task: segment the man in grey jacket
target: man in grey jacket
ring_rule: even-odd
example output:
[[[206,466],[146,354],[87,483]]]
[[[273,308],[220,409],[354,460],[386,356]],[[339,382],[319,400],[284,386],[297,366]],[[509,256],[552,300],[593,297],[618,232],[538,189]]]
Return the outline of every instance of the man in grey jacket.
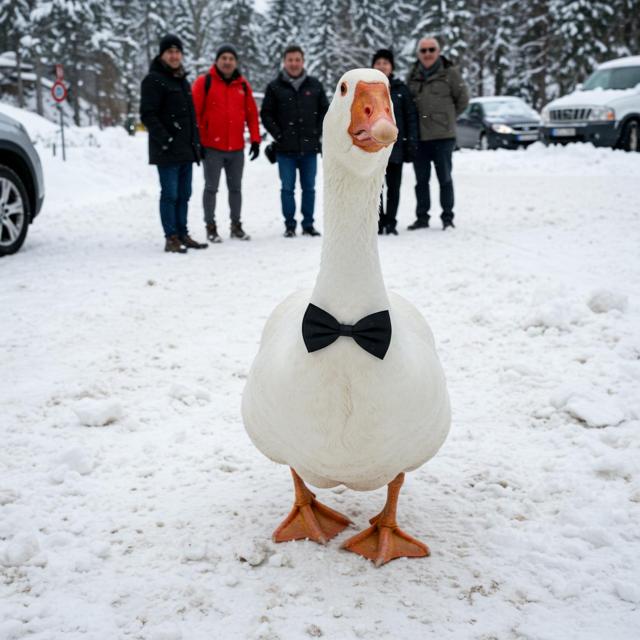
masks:
[[[453,217],[454,195],[452,177],[452,154],[455,147],[455,131],[456,119],[469,103],[468,90],[462,79],[459,69],[450,61],[440,54],[440,46],[437,38],[427,37],[418,41],[417,58],[407,77],[407,84],[415,102],[419,118],[419,142],[414,166],[416,177],[416,221],[408,227],[409,231],[429,227],[429,210],[431,205],[429,184],[432,162],[435,168],[440,187],[441,218],[444,229],[454,228]]]

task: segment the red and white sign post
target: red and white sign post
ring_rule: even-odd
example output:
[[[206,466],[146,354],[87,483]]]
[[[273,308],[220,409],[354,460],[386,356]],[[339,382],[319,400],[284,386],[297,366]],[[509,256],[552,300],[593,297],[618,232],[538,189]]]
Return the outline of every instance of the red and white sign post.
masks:
[[[67,88],[63,80],[63,66],[60,64],[56,64],[55,67],[56,75],[56,79],[51,88],[51,93],[53,98],[57,104],[60,116],[60,127],[62,147],[62,155],[63,161],[66,161],[64,130],[64,117],[61,103],[67,98],[68,92]]]

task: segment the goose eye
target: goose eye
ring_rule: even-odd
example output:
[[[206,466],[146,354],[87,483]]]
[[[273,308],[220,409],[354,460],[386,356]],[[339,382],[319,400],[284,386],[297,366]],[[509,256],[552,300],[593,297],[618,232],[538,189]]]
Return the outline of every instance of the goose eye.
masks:
[[[345,96],[347,93],[347,86],[346,82],[342,82],[340,86],[340,91],[342,96]]]

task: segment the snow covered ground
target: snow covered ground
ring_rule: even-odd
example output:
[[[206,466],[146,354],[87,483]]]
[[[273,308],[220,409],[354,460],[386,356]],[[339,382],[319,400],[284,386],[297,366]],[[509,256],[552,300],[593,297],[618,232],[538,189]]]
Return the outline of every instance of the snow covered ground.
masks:
[[[146,165],[146,139],[113,131],[75,131],[66,165],[41,146],[47,186],[46,203],[19,254],[0,261],[0,363],[0,639],[89,640],[332,639],[633,640],[640,630],[640,205],[640,156],[578,146],[511,152],[464,152],[454,155],[458,228],[451,234],[434,229],[379,239],[386,284],[414,302],[431,322],[448,379],[454,415],[452,433],[437,458],[407,477],[398,508],[401,527],[431,545],[431,558],[395,561],[381,568],[338,548],[350,529],[324,547],[308,542],[273,545],[269,535],[292,506],[289,471],[264,459],[248,440],[240,420],[240,395],[267,315],[288,292],[314,284],[321,242],[312,238],[283,239],[276,169],[262,158],[245,166],[244,222],[253,242],[231,241],[183,256],[165,254],[158,216],[156,171]],[[350,516],[360,530],[384,503],[384,491],[360,493],[339,489],[319,491],[320,500]],[[413,220],[413,175],[405,168],[400,217],[402,231]],[[192,236],[203,239],[200,170],[196,174],[190,218]],[[224,193],[218,222],[227,231]],[[46,126],[30,117],[33,138]]]

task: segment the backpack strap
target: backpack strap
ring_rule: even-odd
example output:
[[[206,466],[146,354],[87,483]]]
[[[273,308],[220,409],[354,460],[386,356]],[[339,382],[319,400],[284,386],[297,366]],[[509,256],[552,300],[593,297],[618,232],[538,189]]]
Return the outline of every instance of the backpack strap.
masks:
[[[200,115],[200,122],[204,122],[204,116],[206,108],[206,102],[207,96],[211,86],[212,78],[210,72],[207,72],[205,79],[204,96],[203,103]]]

